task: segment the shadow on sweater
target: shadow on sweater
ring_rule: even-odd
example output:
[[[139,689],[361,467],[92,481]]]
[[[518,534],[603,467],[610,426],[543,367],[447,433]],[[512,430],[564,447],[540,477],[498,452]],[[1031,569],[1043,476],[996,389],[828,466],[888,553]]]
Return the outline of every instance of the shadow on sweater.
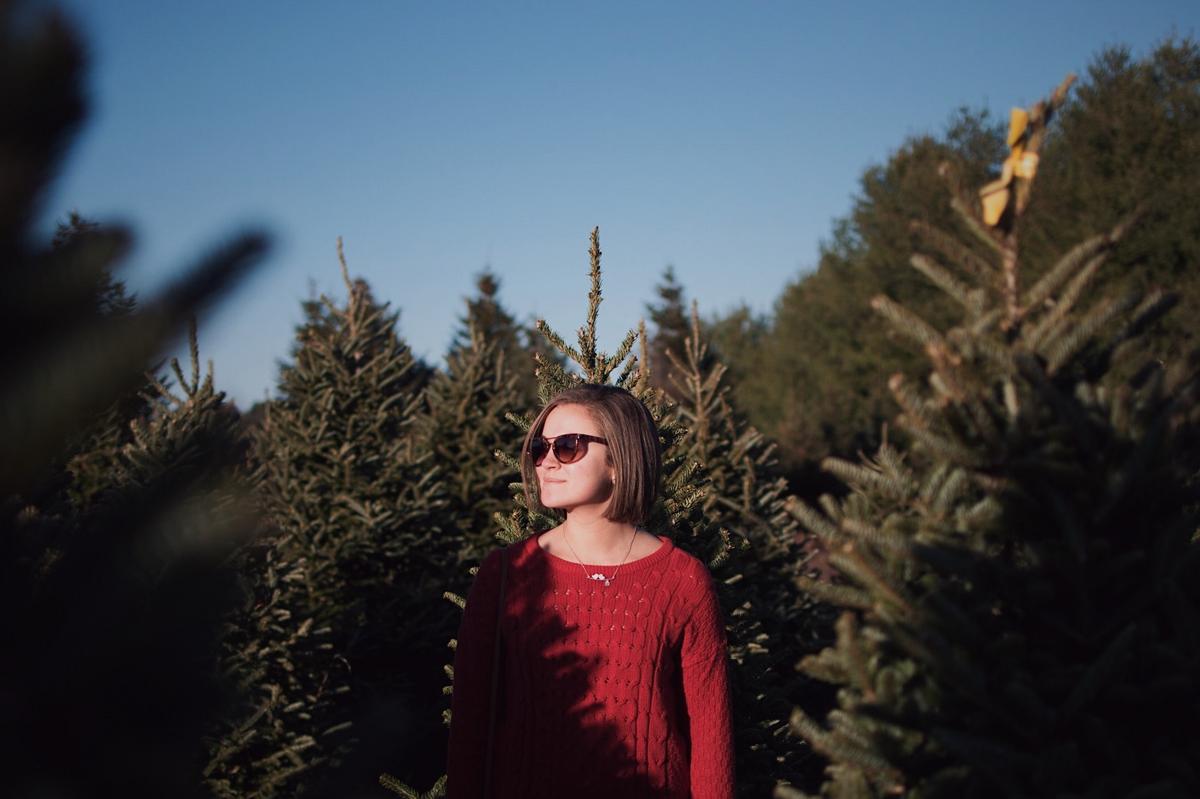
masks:
[[[510,571],[503,632],[505,646],[521,645],[531,649],[520,656],[526,661],[540,663],[539,670],[554,675],[547,685],[528,687],[530,693],[553,694],[552,704],[570,709],[564,718],[544,718],[536,716],[532,707],[516,707],[500,692],[496,729],[495,797],[603,797],[607,799],[664,796],[663,787],[654,785],[646,774],[639,773],[635,755],[625,735],[625,719],[612,717],[620,706],[606,708],[597,696],[597,671],[584,654],[573,650],[569,642],[578,630],[556,613],[539,613],[536,599],[550,590],[549,570],[544,558],[535,558]],[[533,758],[523,757],[526,747],[536,747],[539,753]],[[501,672],[501,687],[509,675]],[[513,662],[511,651],[503,661]]]

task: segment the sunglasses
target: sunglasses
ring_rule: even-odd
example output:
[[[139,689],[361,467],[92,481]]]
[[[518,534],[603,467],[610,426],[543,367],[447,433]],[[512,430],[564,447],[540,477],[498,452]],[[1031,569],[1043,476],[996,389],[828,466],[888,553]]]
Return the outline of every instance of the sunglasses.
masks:
[[[557,461],[562,464],[568,464],[576,462],[586,455],[589,441],[607,445],[606,439],[596,436],[585,434],[571,433],[548,438],[543,436],[535,437],[529,444],[528,453],[536,466],[540,466],[552,448]]]

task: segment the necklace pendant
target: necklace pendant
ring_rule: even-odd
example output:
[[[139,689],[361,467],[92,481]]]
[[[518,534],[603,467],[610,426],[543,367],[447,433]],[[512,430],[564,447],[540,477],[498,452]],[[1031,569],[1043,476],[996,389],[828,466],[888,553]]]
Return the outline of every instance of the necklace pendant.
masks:
[[[610,580],[600,573],[594,573],[590,575],[590,579],[598,581],[603,581],[607,586]]]

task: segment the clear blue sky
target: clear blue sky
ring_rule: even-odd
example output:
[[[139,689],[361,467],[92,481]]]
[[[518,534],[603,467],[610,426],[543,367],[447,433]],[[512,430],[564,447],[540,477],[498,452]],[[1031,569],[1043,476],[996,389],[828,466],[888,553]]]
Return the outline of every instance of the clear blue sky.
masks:
[[[266,266],[200,325],[201,354],[215,359],[217,383],[245,408],[274,386],[277,362],[286,356],[308,287],[343,296],[334,244],[343,235],[351,270],[402,311],[399,329],[420,356],[440,363],[476,274],[487,264],[503,279],[501,299],[519,317],[541,316],[570,336],[586,310],[588,232],[600,225],[606,281],[599,333],[608,350],[638,321],[664,267],[670,263],[706,315],[744,303],[768,313],[784,285],[814,266],[833,219],[847,212],[863,168],[882,161],[910,135],[940,131],[954,107],[983,106],[1003,115],[1011,105],[1032,103],[1107,44],[1126,43],[1140,56],[1169,33],[1200,33],[1200,4],[1193,0],[1124,2],[619,2],[589,3],[223,0],[72,0],[66,4],[90,43],[92,115],[46,205],[46,229],[73,208],[93,219],[131,222],[140,243],[122,276],[136,292],[148,293],[224,234],[249,224],[265,225],[278,242]]]

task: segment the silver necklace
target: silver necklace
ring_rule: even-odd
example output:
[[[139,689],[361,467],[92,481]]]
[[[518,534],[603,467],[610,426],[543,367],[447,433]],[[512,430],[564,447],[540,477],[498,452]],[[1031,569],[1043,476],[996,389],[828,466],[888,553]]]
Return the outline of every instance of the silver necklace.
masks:
[[[607,577],[603,574],[599,572],[589,574],[581,559],[576,552],[571,544],[564,527],[563,532],[563,538],[572,553],[583,570],[586,578],[603,582],[605,586],[609,586],[612,580],[615,580],[620,568],[627,560],[632,550],[632,547],[637,535],[637,529],[635,529],[625,556],[620,564],[618,564],[611,577]]]

